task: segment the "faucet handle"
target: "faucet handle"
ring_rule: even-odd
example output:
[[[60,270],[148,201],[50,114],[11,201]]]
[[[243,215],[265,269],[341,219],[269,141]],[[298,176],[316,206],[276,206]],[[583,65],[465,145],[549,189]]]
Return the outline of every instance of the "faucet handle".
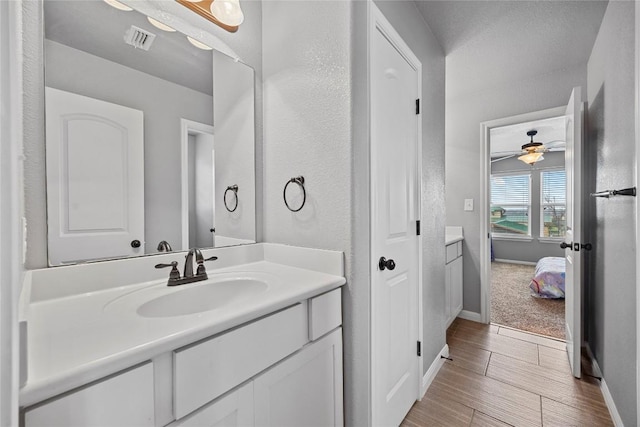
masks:
[[[205,259],[201,258],[201,259],[197,261],[198,265],[197,269],[196,274],[200,275],[202,274],[206,274],[206,269],[204,265],[205,260],[206,261],[214,261],[218,259],[218,257],[216,256],[212,256],[212,257]]]
[[[170,272],[169,279],[180,279],[180,274],[178,269],[177,268],[178,263],[177,261],[173,261],[169,264],[165,264],[161,263],[155,265],[156,270],[157,269],[170,267],[172,268]]]

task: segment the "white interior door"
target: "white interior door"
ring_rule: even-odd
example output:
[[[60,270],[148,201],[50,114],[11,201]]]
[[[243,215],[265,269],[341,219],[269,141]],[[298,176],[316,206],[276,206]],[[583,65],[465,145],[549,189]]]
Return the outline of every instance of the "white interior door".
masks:
[[[416,222],[419,218],[419,116],[416,110],[416,101],[420,93],[420,63],[377,9],[372,6],[375,21],[371,38],[371,153],[372,245],[372,346],[373,425],[399,425],[418,397],[420,377],[417,350],[418,332],[419,240],[416,229]],[[383,256],[388,262],[383,270],[379,263]],[[394,269],[390,264],[392,259],[395,264]]]
[[[581,378],[581,346],[582,342],[581,317],[582,282],[581,273],[581,247],[582,237],[581,233],[582,155],[582,134],[583,126],[581,88],[576,86],[572,92],[566,111],[566,143],[565,162],[567,191],[566,196],[567,207],[566,212],[567,229],[564,246],[566,263],[565,292],[566,347],[573,377]]]
[[[47,87],[45,95],[46,103],[46,152],[49,262],[54,265],[85,260],[144,254],[144,183],[143,112],[119,105]]]

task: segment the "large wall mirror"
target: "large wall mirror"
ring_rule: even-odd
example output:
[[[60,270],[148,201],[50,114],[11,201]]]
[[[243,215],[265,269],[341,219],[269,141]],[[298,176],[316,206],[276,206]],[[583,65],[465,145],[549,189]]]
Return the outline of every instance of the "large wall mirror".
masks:
[[[161,251],[226,246],[256,242],[255,179],[254,69],[215,50],[206,50],[180,33],[157,28],[142,12],[117,10],[103,1],[66,1],[44,0],[45,37],[45,80],[48,253],[50,266],[94,260],[143,255]]]

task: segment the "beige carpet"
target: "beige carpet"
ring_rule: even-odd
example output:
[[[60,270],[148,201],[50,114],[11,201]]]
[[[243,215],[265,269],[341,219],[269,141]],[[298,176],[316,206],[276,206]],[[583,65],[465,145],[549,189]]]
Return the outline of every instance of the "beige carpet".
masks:
[[[530,332],[561,339],[565,339],[564,316],[564,299],[544,299],[531,296],[529,286],[530,281],[533,276],[536,267],[525,265],[491,262],[491,322]]]

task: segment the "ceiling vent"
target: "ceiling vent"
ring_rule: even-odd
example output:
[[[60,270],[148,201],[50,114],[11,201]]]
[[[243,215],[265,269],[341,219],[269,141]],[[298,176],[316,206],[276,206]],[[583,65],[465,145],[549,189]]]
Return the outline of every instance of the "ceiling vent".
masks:
[[[142,29],[136,26],[132,25],[129,30],[125,33],[124,39],[126,43],[138,49],[142,49],[148,51],[156,36],[156,35],[152,33]]]

